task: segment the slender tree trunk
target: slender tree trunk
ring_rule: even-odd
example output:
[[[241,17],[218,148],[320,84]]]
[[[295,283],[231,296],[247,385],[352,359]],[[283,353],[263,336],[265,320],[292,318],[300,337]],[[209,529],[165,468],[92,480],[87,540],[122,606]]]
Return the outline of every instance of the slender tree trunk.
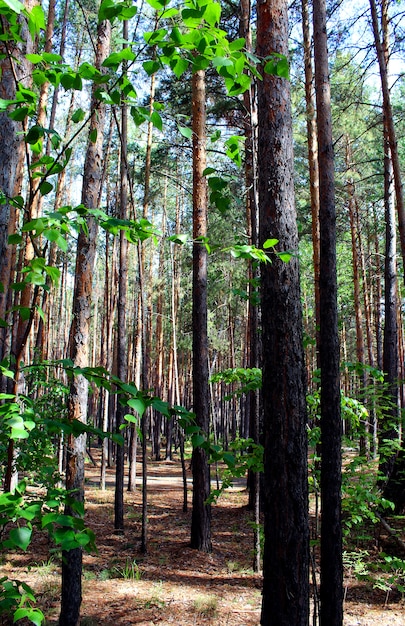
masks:
[[[309,546],[305,374],[302,334],[302,316],[298,258],[294,255],[287,264],[276,257],[269,263],[261,266],[262,363],[264,385],[262,391],[264,423],[264,473],[263,488],[264,532],[262,625],[293,626],[307,626],[309,617]],[[279,239],[278,250],[298,251],[298,236],[294,198],[292,125],[289,80],[265,74],[258,85],[258,149],[260,245],[270,238]],[[288,3],[284,0],[263,0],[258,5],[257,40],[257,55],[262,59],[273,53],[288,56]]]
[[[302,10],[302,21],[304,52],[305,88],[307,127],[308,160],[310,184],[311,212],[314,279],[315,313],[315,329],[317,366],[319,369],[319,338],[320,316],[319,280],[320,260],[319,203],[319,175],[316,118],[311,46],[311,39],[308,0],[302,0],[301,6]]]
[[[390,153],[387,130],[385,129],[384,185],[385,189],[384,198],[385,203],[386,243],[384,281],[385,288],[384,301],[383,361],[383,370],[387,387],[387,401],[382,421],[379,425],[380,429],[379,438],[380,460],[379,469],[382,476],[387,480],[392,474],[397,454],[396,452],[388,452],[386,448],[386,441],[398,439],[398,420],[399,416],[398,395],[398,336],[397,313],[398,306],[397,293],[396,234],[395,205],[392,184],[392,163],[390,157]]]
[[[117,374],[122,381],[127,382],[128,366],[128,353],[126,320],[127,298],[128,252],[128,241],[125,235],[124,231],[120,231],[119,246],[119,280],[117,340],[116,344],[117,348]],[[121,106],[121,128],[120,133],[121,137],[120,166],[120,219],[127,220],[128,179],[127,148],[128,116],[127,105],[123,102]],[[117,447],[116,462],[115,507],[115,515],[114,526],[116,530],[124,531],[124,445]],[[127,407],[118,402],[116,416],[116,432],[120,433]],[[125,42],[128,38],[128,21],[123,21],[123,38]],[[125,63],[122,71],[126,73]],[[128,47],[124,42],[124,49]]]
[[[192,313],[193,325],[193,406],[197,423],[205,437],[209,437],[209,420],[210,416],[209,405],[208,343],[207,322],[207,250],[202,240],[207,234],[207,196],[206,179],[203,174],[206,166],[206,144],[205,71],[199,70],[194,72],[192,79],[192,114],[193,136],[193,309]],[[211,507],[206,501],[210,493],[210,470],[205,449],[196,446],[192,454],[193,488],[192,522],[191,527],[191,547],[206,552],[211,552]]]
[[[70,334],[70,357],[76,367],[88,366],[89,354],[89,339],[94,262],[96,250],[97,224],[91,217],[88,221],[88,234],[80,233],[78,237],[73,304],[73,319]],[[89,133],[96,132],[97,136],[95,141],[88,140],[84,169],[81,203],[90,208],[96,208],[100,203],[103,154],[103,131],[105,112],[105,107],[96,100],[94,89],[91,106],[92,116]],[[80,621],[82,558],[82,548],[76,548],[72,550],[63,552],[62,567],[62,585],[61,610],[59,622],[60,626],[76,626]],[[69,436],[67,446],[66,488],[75,492],[75,497],[79,502],[84,502],[84,465],[86,445],[86,435],[77,437]],[[68,412],[69,420],[79,420],[86,423],[87,415],[88,384],[82,375],[72,378],[68,402]],[[96,66],[100,68],[109,51],[111,27],[108,21],[99,23],[96,56]],[[73,514],[71,508],[67,507],[67,514]]]
[[[320,354],[321,376],[321,507],[322,511],[321,532],[321,585],[320,589],[321,611],[321,623],[325,626],[340,626],[343,621],[343,584],[341,506],[341,411],[337,306],[336,245],[336,222],[333,148],[326,24],[326,9],[325,0],[314,0],[313,9],[314,31],[315,85],[316,90],[320,197]]]
[[[382,2],[382,13],[381,17],[382,29],[382,35],[380,35],[377,7],[375,0],[370,0],[373,33],[379,67],[383,99],[383,111],[391,155],[399,226],[400,244],[403,264],[405,269],[405,211],[401,167],[391,101],[388,79],[388,70],[387,66],[388,56],[387,38],[388,18],[387,12],[388,8],[388,2]]]

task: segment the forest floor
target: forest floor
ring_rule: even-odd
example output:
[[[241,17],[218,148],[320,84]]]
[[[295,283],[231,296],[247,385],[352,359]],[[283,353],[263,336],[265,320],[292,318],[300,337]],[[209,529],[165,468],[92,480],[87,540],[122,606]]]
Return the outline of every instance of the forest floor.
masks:
[[[114,473],[109,473],[107,491],[98,490],[98,468],[90,464],[87,469],[86,522],[95,531],[98,553],[84,556],[83,600],[81,626],[175,625],[258,626],[260,621],[261,591],[261,576],[252,571],[253,532],[250,523],[253,515],[247,509],[247,493],[241,483],[225,494],[212,509],[213,552],[207,555],[189,548],[191,513],[191,478],[190,476],[188,513],[183,513],[183,495],[180,462],[150,462],[148,473],[148,550],[146,556],[140,553],[142,491],[139,487],[135,493],[125,492],[126,533],[119,535],[114,532]],[[39,605],[46,616],[46,625],[51,626],[58,624],[60,581],[60,560],[50,556],[47,538],[38,534],[30,549],[24,554],[9,553],[1,562],[0,574],[26,581],[36,590]],[[405,603],[398,592],[375,589],[367,582],[360,582],[346,571],[345,626],[403,626],[405,622]]]

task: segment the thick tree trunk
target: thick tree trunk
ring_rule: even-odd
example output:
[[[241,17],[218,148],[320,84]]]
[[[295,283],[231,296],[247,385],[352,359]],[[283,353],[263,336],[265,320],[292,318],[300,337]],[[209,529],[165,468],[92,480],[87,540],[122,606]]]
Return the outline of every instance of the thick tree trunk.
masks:
[[[332,133],[326,22],[326,6],[324,0],[315,0],[313,5],[315,78],[317,113],[319,173],[320,187],[320,354],[321,376],[321,438],[322,442],[321,459],[321,508],[322,512],[321,537],[321,586],[320,590],[321,610],[321,623],[330,626],[341,626],[343,619],[343,584],[341,506],[341,414],[339,352],[337,309],[336,242],[336,221],[334,175],[334,159]]]
[[[193,324],[193,407],[198,425],[205,436],[209,437],[209,383],[207,317],[207,250],[201,238],[207,237],[207,196],[206,179],[203,174],[206,164],[206,143],[205,74],[203,70],[198,70],[193,74],[192,81],[193,169],[193,310],[192,314]],[[206,501],[210,492],[210,471],[205,450],[200,447],[195,447],[192,454],[193,488],[192,522],[191,527],[191,547],[208,553],[212,550],[211,537],[211,507]]]
[[[263,499],[264,517],[263,597],[261,625],[307,626],[309,617],[309,551],[305,371],[302,337],[302,316],[298,259],[295,254],[287,264],[276,257],[261,268],[262,360],[263,365],[264,463]],[[294,199],[292,127],[289,80],[265,74],[258,86],[258,102],[259,232],[261,246],[268,238],[278,238],[278,250],[297,252],[298,238]],[[258,3],[257,53],[261,59],[273,53],[288,55],[288,31],[287,2],[283,0],[266,0]]]
[[[80,233],[78,237],[73,304],[73,319],[70,334],[70,357],[76,367],[88,366],[89,354],[89,340],[93,275],[98,227],[94,219],[90,218],[88,222],[88,234]],[[93,94],[91,106],[92,116],[89,133],[97,132],[96,141],[88,141],[84,167],[82,194],[82,203],[89,208],[97,208],[100,202],[103,155],[103,132],[105,113],[105,107],[98,102]],[[63,553],[62,566],[62,582],[60,626],[76,626],[80,618],[82,558],[82,550],[78,548]],[[86,435],[75,438],[69,435],[67,452],[66,489],[75,491],[75,496],[80,502],[84,502],[84,465],[86,446]],[[87,416],[88,382],[81,376],[75,376],[72,380],[68,402],[68,416],[71,421],[76,420],[86,422]],[[99,23],[96,56],[96,66],[100,68],[109,51],[111,28],[109,21]],[[74,514],[68,507],[67,514]]]

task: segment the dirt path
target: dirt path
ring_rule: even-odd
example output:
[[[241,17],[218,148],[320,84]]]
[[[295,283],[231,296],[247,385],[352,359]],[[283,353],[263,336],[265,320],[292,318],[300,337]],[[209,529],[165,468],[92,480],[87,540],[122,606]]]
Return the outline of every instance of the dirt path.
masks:
[[[148,480],[149,497],[148,520],[148,553],[144,556],[140,554],[141,508],[141,490],[125,494],[126,529],[124,535],[116,535],[113,526],[113,472],[109,473],[107,491],[98,490],[98,468],[88,467],[86,497],[87,524],[96,532],[98,553],[84,556],[82,626],[179,625],[258,626],[260,621],[261,591],[261,577],[252,571],[253,536],[250,525],[251,513],[246,510],[247,498],[243,483],[239,483],[213,507],[213,553],[208,555],[189,549],[190,510],[184,514],[180,464],[151,462]],[[47,625],[56,625],[59,608],[60,571],[58,557],[50,559],[46,537],[37,536],[31,554],[9,556],[2,566],[1,572],[30,582],[38,592],[39,602],[47,617]],[[348,579],[344,626],[405,626],[405,606],[394,593],[390,594],[388,606],[384,606],[386,594],[369,588],[353,579]],[[191,484],[189,484],[189,502],[191,502]]]

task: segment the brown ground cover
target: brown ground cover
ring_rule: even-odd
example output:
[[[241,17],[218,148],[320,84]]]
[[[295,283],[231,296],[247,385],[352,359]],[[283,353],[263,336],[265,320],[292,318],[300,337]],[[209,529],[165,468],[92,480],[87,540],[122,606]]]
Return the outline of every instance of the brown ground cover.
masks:
[[[141,490],[125,494],[126,526],[124,535],[114,533],[113,516],[113,472],[109,476],[108,490],[101,492],[98,488],[98,468],[88,467],[86,517],[87,523],[96,532],[98,553],[84,556],[82,626],[179,625],[257,626],[260,621],[261,577],[252,571],[252,546],[251,513],[246,509],[247,495],[242,484],[225,494],[213,508],[213,554],[201,554],[189,548],[190,510],[184,514],[180,465],[176,463],[149,462],[148,554],[140,554],[141,510]],[[47,618],[46,624],[54,626],[58,621],[60,573],[58,557],[50,558],[47,538],[37,534],[28,554],[8,554],[1,564],[1,574],[26,580],[36,589],[39,603]],[[367,582],[359,583],[348,571],[346,581],[345,626],[403,626],[405,622],[405,605],[398,593],[376,590]]]

